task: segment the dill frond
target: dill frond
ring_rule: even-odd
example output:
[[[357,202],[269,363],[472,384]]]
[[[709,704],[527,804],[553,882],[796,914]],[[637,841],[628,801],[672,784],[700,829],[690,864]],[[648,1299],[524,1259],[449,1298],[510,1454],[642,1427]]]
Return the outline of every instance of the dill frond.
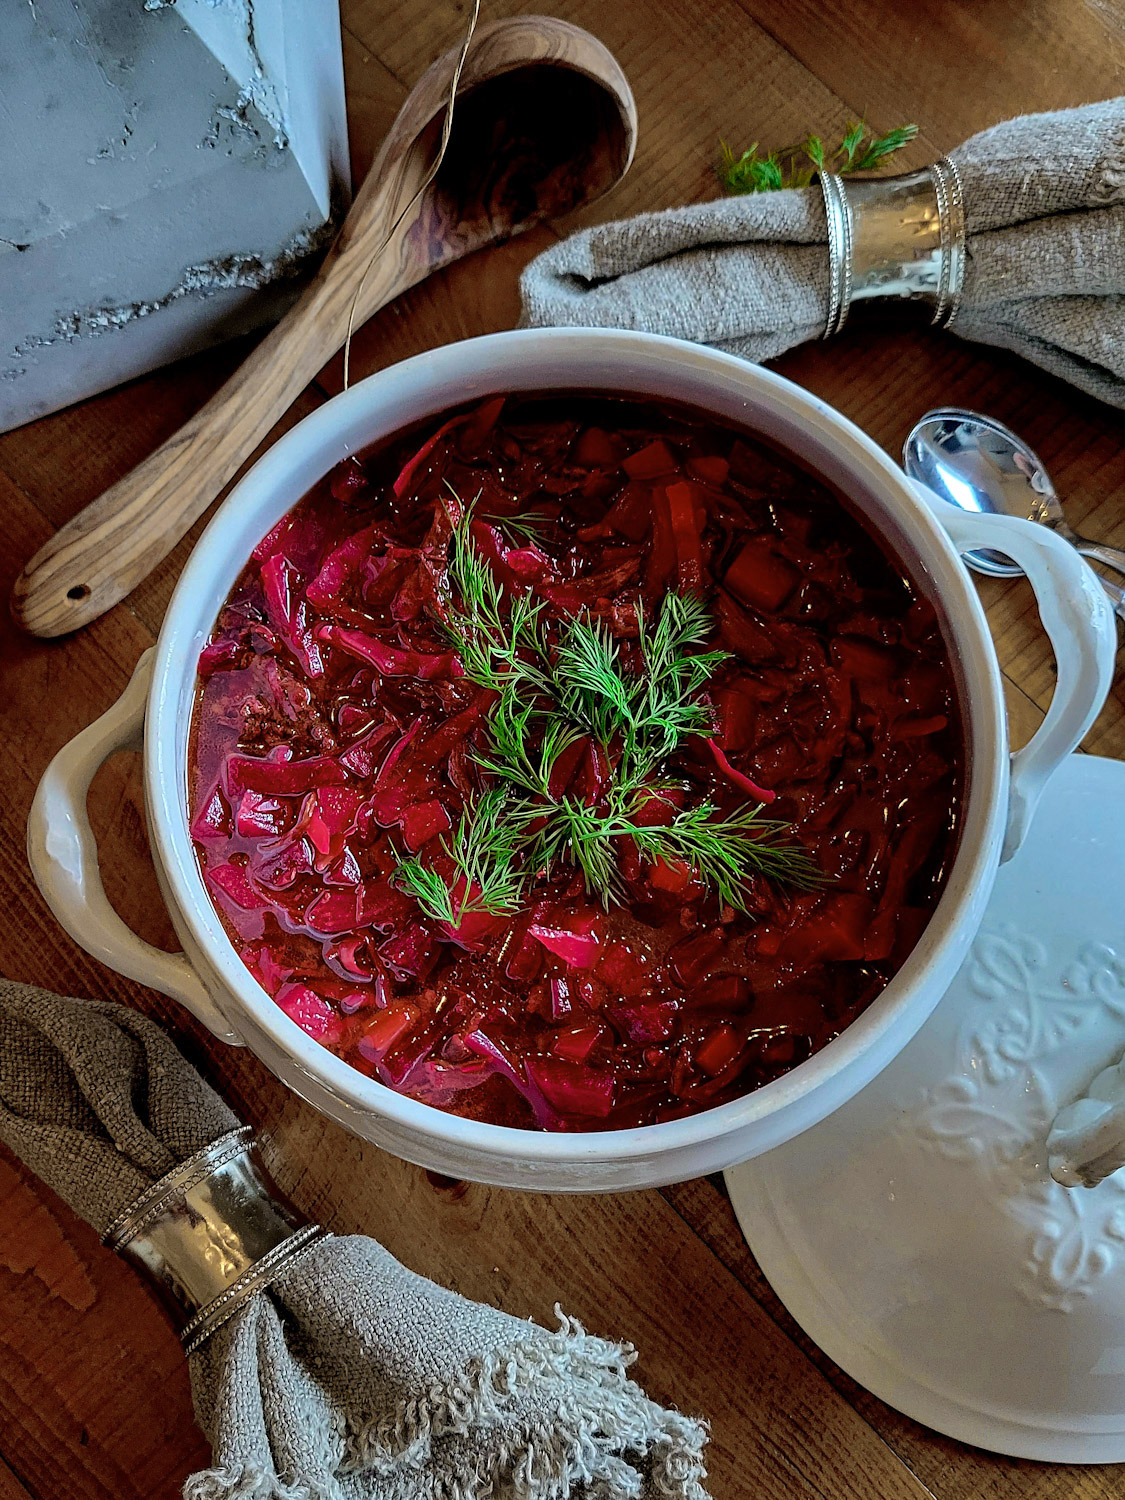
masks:
[[[811,133],[798,143],[761,155],[756,141],[739,156],[721,139],[717,175],[725,191],[733,196],[809,185],[817,172],[825,170],[843,175],[856,171],[872,171],[915,138],[918,128],[915,124],[902,125],[878,136],[871,132],[864,120],[849,124],[838,146],[828,152],[820,136]]]

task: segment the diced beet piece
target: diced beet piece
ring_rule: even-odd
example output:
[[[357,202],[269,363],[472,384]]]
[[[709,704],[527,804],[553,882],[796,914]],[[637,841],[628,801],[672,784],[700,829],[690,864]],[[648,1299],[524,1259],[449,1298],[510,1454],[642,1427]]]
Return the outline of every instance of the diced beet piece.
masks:
[[[208,798],[202,802],[192,821],[189,832],[194,840],[204,843],[214,840],[220,841],[229,839],[231,831],[231,821],[229,809],[218,788],[215,787]]]
[[[661,598],[666,589],[670,587],[678,568],[678,560],[669,501],[665,488],[658,486],[652,491],[651,525],[651,545],[645,567],[644,581],[647,596],[654,600]]]
[[[708,975],[719,955],[725,948],[724,934],[719,930],[711,928],[701,930],[679,941],[669,952],[668,958],[675,976],[684,987],[690,991]]]
[[[267,905],[266,899],[252,886],[245,866],[227,863],[210,867],[206,872],[206,880],[211,887],[220,891],[239,908],[246,910],[261,910]]]
[[[748,750],[754,743],[754,735],[758,717],[752,693],[736,687],[718,689],[714,694],[718,707],[719,726],[721,732],[717,737],[727,755]]]
[[[734,1015],[746,1010],[752,997],[750,984],[744,977],[732,974],[724,974],[704,981],[692,997],[692,1015],[708,1014],[722,1017]]]
[[[614,1007],[610,1014],[612,1021],[622,1031],[629,1045],[645,1045],[667,1040],[675,1031],[677,1011],[676,1002],[668,1001],[636,1002]]]
[[[428,930],[418,922],[409,922],[380,945],[377,951],[381,960],[401,977],[424,979],[432,972],[439,960],[438,945]]]
[[[788,600],[802,579],[798,570],[763,540],[754,539],[746,544],[726,572],[723,582],[742,602],[766,613],[771,613],[781,608]]]
[[[357,897],[354,888],[327,889],[310,904],[306,912],[307,925],[315,932],[327,936],[351,933],[355,930],[357,914]]]
[[[329,477],[329,486],[333,498],[341,504],[353,503],[370,488],[370,482],[363,465],[358,459],[353,457],[343,461],[332,470]]]
[[[274,797],[267,797],[249,790],[239,800],[235,816],[235,829],[239,836],[248,839],[279,836],[290,817],[290,811],[282,801]]]
[[[631,478],[651,481],[679,473],[679,464],[663,439],[657,439],[623,460],[621,466]]]
[[[642,949],[624,942],[615,942],[606,947],[597,966],[597,976],[611,991],[618,994],[632,996],[638,994],[652,982],[654,965],[651,956]]]
[[[614,1106],[614,1077],[609,1071],[598,1071],[585,1066],[545,1056],[528,1057],[526,1064],[528,1075],[551,1105],[564,1115],[605,1119]]]
[[[479,949],[486,941],[499,935],[505,924],[506,918],[481,911],[472,911],[463,915],[459,924],[454,927],[446,925],[443,930],[451,941],[471,951]]]
[[[356,925],[360,927],[370,926],[385,931],[389,931],[407,919],[416,909],[412,899],[384,879],[376,879],[360,884]]]
[[[222,786],[227,798],[233,802],[249,789],[268,796],[287,796],[300,795],[319,787],[344,783],[347,773],[330,757],[320,756],[302,760],[283,760],[236,754],[227,755],[222,768]]]
[[[648,870],[648,881],[653,888],[671,895],[682,895],[692,883],[696,873],[691,866],[679,860],[666,860],[658,858],[653,861]]]
[[[677,809],[683,806],[685,798],[682,790],[675,788],[661,788],[657,789],[646,789],[639,795],[637,807],[633,814],[633,820],[639,826],[645,827],[656,826],[666,826],[673,821]]]
[[[344,1028],[342,1021],[331,1005],[307,985],[300,983],[285,984],[275,997],[277,1005],[310,1036],[325,1045],[332,1045],[342,1038]]]
[[[887,681],[900,674],[900,658],[896,651],[877,642],[856,637],[838,637],[831,643],[831,653],[834,660],[852,676],[862,679],[876,681]]]
[[[591,969],[597,961],[600,947],[596,931],[546,926],[534,923],[528,929],[529,935],[570,967],[577,969]]]
[[[340,851],[343,841],[355,828],[358,811],[365,799],[362,790],[353,787],[329,785],[310,793],[301,815],[303,830],[315,849],[323,856],[334,858]]]
[[[551,1043],[551,1051],[555,1055],[573,1063],[585,1063],[593,1050],[609,1033],[605,1026],[596,1022],[589,1022],[568,1027],[558,1032]]]
[[[743,1046],[743,1041],[733,1027],[726,1023],[721,1023],[710,1030],[696,1051],[695,1060],[698,1067],[709,1076],[715,1076],[737,1057]]]
[[[259,842],[250,852],[248,866],[252,878],[258,884],[272,890],[284,890],[290,888],[299,877],[314,874],[311,848],[303,836],[279,841]]]
[[[448,830],[451,826],[449,815],[442,803],[435,799],[424,803],[407,807],[404,812],[402,820],[403,838],[410,851],[417,851],[432,837]]]
[[[522,984],[530,984],[537,979],[543,967],[543,948],[529,935],[525,935],[520,943],[513,948],[506,961],[504,971],[507,978]]]
[[[701,545],[701,533],[706,514],[702,502],[698,499],[699,487],[690,481],[682,481],[666,486],[666,493],[677,560],[679,590],[684,593],[699,591],[703,585],[703,563]]]
[[[358,1051],[370,1060],[380,1062],[386,1057],[387,1053],[407,1035],[420,1018],[421,1012],[417,1006],[402,1000],[395,1000],[388,1003],[386,1008],[373,1014],[365,1023],[365,1028],[357,1043]]]
[[[587,427],[579,436],[572,450],[571,456],[574,462],[585,467],[597,469],[613,468],[619,466],[621,457],[620,443],[599,427]]]
[[[569,1016],[573,1009],[573,993],[571,987],[571,981],[566,977],[555,977],[550,980],[551,1018],[557,1021]]]
[[[689,458],[686,467],[691,476],[711,486],[720,487],[726,483],[730,467],[728,459],[717,456],[696,455]]]
[[[613,505],[607,512],[603,524],[633,542],[640,542],[647,534],[651,525],[652,507],[652,492],[649,486],[636,482],[630,482],[624,488]]]

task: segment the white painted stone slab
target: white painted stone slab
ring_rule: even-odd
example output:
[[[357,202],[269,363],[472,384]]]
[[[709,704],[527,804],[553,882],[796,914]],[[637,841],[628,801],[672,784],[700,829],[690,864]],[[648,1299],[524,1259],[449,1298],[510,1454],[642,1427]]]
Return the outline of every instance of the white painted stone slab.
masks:
[[[42,0],[0,0],[0,432],[276,317],[287,305],[347,201],[349,178],[337,0],[170,0]]]

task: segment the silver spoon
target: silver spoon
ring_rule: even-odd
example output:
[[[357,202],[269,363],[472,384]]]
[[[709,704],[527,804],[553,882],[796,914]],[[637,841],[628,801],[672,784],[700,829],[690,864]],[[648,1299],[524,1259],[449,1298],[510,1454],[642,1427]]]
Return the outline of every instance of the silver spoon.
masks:
[[[938,408],[927,413],[915,426],[904,443],[903,464],[908,475],[954,505],[967,511],[1015,516],[1047,525],[1087,557],[1125,574],[1125,550],[1088,541],[1074,532],[1065,519],[1063,509],[1041,460],[1022,440],[997,420],[959,408]],[[965,554],[965,561],[978,572],[997,577],[1019,576],[1022,570],[1001,552],[982,549]],[[1101,578],[1118,614],[1125,620],[1125,592],[1120,585]]]

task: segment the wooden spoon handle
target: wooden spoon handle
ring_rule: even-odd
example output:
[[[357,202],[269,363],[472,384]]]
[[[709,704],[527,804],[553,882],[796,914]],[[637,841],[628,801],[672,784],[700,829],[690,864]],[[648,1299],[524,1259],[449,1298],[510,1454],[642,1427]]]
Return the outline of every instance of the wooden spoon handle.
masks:
[[[587,32],[551,17],[526,16],[499,19],[478,29],[461,78],[461,97],[548,64],[586,91],[568,96],[564,107],[578,110],[572,158],[544,166],[533,148],[528,159],[540,175],[514,176],[518,190],[504,197],[506,177],[495,171],[496,127],[508,125],[503,102],[494,92],[486,130],[467,137],[496,199],[455,193],[438,203],[423,191],[461,48],[452,49],[428,69],[403,104],[329,254],[303,297],[208,403],[153,454],[69,521],[29,562],[12,591],[12,611],[17,623],[36,636],[58,636],[88,623],[130,593],[175,546],[344,340],[354,301],[356,326],[432,272],[483,245],[505,239],[538,219],[588,201],[621,177],[631,159],[636,128],[635,108],[627,81],[612,56]],[[515,164],[528,131],[501,129],[500,141],[512,139]],[[461,187],[473,175],[467,158],[451,174]],[[531,82],[523,89],[538,102],[544,92]],[[548,92],[542,114],[560,111]]]

